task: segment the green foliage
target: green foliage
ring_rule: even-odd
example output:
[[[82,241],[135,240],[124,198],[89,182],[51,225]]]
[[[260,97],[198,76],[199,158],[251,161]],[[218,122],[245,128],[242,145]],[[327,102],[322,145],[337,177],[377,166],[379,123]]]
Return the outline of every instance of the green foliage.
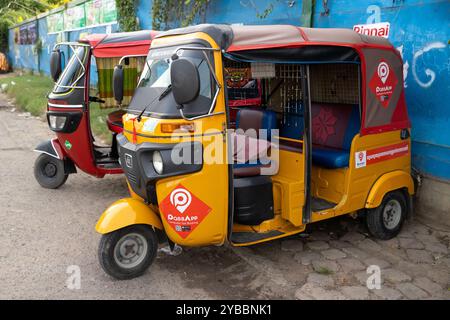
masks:
[[[47,95],[51,90],[53,86],[53,82],[49,77],[43,76],[31,75],[26,75],[2,77],[0,80],[0,86],[3,84],[7,84],[7,92],[8,96],[15,98],[17,107],[25,111],[31,112],[30,113],[35,116],[41,116],[45,111],[47,103]]]
[[[33,116],[42,116],[45,114],[47,103],[47,96],[54,86],[53,82],[48,76],[32,75],[31,72],[19,76],[17,75],[8,75],[10,76],[0,78],[0,85],[5,84],[8,86],[6,92],[8,96],[15,99],[15,103],[17,107],[24,111],[30,112]],[[111,109],[100,109],[99,104],[97,103],[90,103],[90,110],[91,128],[95,136],[104,139],[110,139],[110,134],[106,124],[106,115],[112,111]],[[95,90],[92,90],[90,95],[96,95]]]
[[[0,0],[0,51],[6,51],[8,46],[8,27],[21,22],[38,14],[64,3],[64,0]]]
[[[152,27],[154,30],[169,29],[171,26],[170,22],[173,22],[174,26],[182,26],[182,27],[190,25],[194,22],[197,17],[203,17],[203,21],[208,5],[213,0],[153,0],[152,9]]]
[[[116,5],[118,18],[118,22],[121,30],[126,32],[139,30],[139,26],[136,19],[136,9],[137,5],[136,0],[116,0]]]
[[[268,18],[266,17],[271,14],[273,10],[273,3],[270,3],[266,9],[261,13],[257,12],[256,14],[257,18],[262,19]]]

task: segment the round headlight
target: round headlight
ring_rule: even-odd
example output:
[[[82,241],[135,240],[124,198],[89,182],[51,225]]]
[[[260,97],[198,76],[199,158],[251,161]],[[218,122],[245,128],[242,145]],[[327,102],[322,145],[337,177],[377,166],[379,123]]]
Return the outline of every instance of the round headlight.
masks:
[[[158,174],[162,174],[163,172],[163,162],[161,154],[159,151],[155,151],[154,153],[153,151],[153,165],[154,169]]]

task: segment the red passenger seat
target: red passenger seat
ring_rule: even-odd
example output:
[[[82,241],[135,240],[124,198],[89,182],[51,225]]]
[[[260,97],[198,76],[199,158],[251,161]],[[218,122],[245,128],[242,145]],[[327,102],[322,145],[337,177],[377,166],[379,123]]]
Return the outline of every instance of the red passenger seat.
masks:
[[[122,133],[123,129],[123,127],[122,116],[127,112],[124,110],[117,110],[108,114],[107,119],[107,125],[110,131],[117,133]]]

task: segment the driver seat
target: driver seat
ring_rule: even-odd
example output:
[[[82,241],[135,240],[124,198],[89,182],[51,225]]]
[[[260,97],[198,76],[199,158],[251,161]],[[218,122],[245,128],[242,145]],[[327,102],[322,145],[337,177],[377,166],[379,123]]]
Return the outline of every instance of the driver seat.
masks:
[[[115,133],[122,133],[123,131],[123,126],[122,117],[126,112],[125,110],[119,109],[121,110],[116,110],[108,114],[106,122],[109,130]]]

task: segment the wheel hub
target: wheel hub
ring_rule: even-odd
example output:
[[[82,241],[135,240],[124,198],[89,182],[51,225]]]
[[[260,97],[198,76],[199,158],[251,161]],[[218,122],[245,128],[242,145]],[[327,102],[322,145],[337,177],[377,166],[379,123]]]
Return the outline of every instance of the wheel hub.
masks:
[[[389,229],[393,229],[397,227],[401,219],[402,212],[402,208],[400,204],[397,200],[392,199],[385,205],[383,213],[383,222],[386,228]]]
[[[44,174],[48,177],[54,177],[56,175],[57,169],[56,165],[50,162],[44,166]]]
[[[114,258],[116,262],[120,267],[128,269],[133,268],[140,264],[145,258],[147,251],[147,240],[141,235],[137,233],[131,233],[121,238],[117,243],[114,250]]]

